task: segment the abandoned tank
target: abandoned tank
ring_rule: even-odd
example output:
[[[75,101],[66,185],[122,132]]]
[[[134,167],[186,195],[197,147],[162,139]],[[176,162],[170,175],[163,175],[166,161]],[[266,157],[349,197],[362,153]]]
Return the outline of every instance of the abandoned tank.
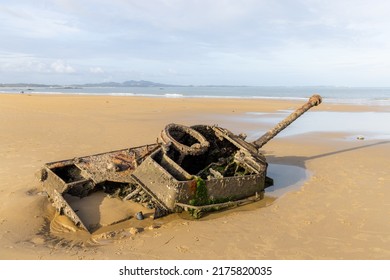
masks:
[[[43,166],[39,174],[39,179],[51,202],[60,215],[66,215],[81,229],[93,231],[77,214],[77,209],[72,208],[67,197],[74,196],[81,198],[86,197],[99,190],[125,201],[130,200],[154,211],[153,219],[175,212],[188,211],[197,218],[204,212],[257,201],[263,198],[265,188],[273,184],[273,180],[267,176],[267,160],[259,149],[310,108],[321,104],[321,96],[313,95],[307,102],[270,130],[253,142],[246,142],[244,134],[236,135],[227,129],[216,126],[204,125],[196,125],[189,127],[177,124],[168,124],[162,131],[156,143],[109,152],[48,163]]]

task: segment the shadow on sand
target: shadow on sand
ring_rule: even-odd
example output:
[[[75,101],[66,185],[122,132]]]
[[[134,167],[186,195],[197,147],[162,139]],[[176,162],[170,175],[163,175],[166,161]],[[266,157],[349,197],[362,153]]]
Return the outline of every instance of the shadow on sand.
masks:
[[[333,151],[308,157],[298,156],[277,157],[271,154],[266,156],[269,163],[267,175],[274,180],[274,186],[270,187],[266,189],[266,194],[278,197],[289,191],[298,189],[310,175],[310,173],[307,169],[305,164],[308,161],[320,158],[333,156],[338,154],[349,153],[359,150],[381,145],[389,145],[390,141],[383,141],[381,142],[373,143],[345,149]]]

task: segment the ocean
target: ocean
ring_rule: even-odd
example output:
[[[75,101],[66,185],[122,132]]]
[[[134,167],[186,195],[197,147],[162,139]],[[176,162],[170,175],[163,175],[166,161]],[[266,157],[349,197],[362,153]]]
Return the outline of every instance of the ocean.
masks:
[[[250,86],[176,86],[174,87],[33,87],[29,88],[25,87],[0,87],[0,93],[48,94],[66,94],[89,95],[139,96],[174,98],[219,98],[238,99],[242,98],[249,99],[282,99],[295,100],[306,99],[315,93],[320,94],[326,102],[334,103],[390,106],[390,87],[328,87],[324,86],[314,87],[272,87]]]

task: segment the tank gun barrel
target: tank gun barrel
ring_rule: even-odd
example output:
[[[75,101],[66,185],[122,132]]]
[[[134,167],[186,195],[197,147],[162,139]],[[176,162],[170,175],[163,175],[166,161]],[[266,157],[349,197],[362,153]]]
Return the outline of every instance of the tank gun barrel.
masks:
[[[311,96],[309,100],[304,105],[297,109],[287,117],[276,125],[276,126],[268,131],[256,140],[252,142],[256,147],[258,149],[265,145],[265,144],[273,138],[280,132],[283,130],[299,117],[311,108],[318,105],[322,102],[322,99],[320,95],[314,94],[316,95]]]

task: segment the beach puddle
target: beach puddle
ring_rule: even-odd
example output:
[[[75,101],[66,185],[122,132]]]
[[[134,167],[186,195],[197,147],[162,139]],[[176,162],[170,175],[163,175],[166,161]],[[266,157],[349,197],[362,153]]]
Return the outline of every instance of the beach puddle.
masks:
[[[365,139],[369,140],[380,139],[390,139],[390,126],[383,125],[390,122],[390,112],[343,112],[321,111],[319,112],[310,112],[310,114],[302,115],[297,122],[292,123],[288,128],[280,133],[277,137],[285,137],[305,134],[308,133],[342,133],[348,135],[343,140],[348,140]],[[289,115],[293,111],[281,110],[275,113],[249,112],[239,120],[246,123],[258,123],[270,128]],[[261,132],[257,131],[248,131],[248,138],[255,139],[261,136],[265,131]]]
[[[274,164],[268,164],[267,176],[271,177],[274,181],[274,185],[266,188],[265,192],[265,196],[270,196],[278,198],[289,192],[296,191],[300,189],[303,185],[310,177],[310,173],[307,169],[297,166],[292,165]]]

